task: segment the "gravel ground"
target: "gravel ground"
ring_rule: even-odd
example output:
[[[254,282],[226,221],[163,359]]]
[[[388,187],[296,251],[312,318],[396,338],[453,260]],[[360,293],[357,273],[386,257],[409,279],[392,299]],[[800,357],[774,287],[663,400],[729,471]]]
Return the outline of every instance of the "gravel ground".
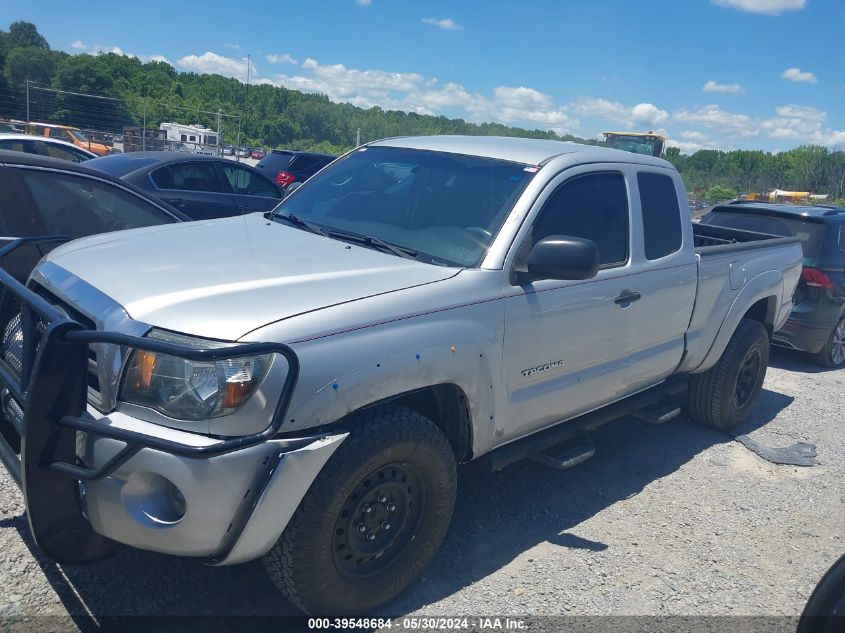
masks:
[[[460,471],[458,506],[443,548],[421,582],[389,608],[392,614],[437,615],[739,615],[798,616],[819,577],[845,550],[845,370],[821,371],[793,352],[774,351],[764,390],[750,419],[740,431],[767,445],[781,447],[803,440],[817,445],[819,465],[807,468],[769,464],[726,435],[681,419],[656,427],[628,418],[595,432],[596,458],[569,471],[554,471],[526,461],[491,475],[471,464]],[[275,615],[295,613],[273,590],[259,562],[231,568],[208,568],[194,562],[126,549],[113,559],[94,566],[61,568],[42,557],[30,539],[19,492],[4,471],[0,476],[0,612],[0,625],[36,615],[65,616],[61,619],[39,618],[39,627],[92,629],[111,615]]]

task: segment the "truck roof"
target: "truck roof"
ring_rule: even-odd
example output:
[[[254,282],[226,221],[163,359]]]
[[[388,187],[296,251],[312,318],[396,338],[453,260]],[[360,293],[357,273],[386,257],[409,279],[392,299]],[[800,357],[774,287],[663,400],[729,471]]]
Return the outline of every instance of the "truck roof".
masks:
[[[515,137],[445,135],[433,136],[400,137],[371,142],[371,146],[395,147],[435,151],[476,156],[522,163],[529,165],[540,165],[557,156],[571,154],[577,163],[606,162],[633,163],[673,168],[666,160],[600,146],[585,145],[571,142]]]

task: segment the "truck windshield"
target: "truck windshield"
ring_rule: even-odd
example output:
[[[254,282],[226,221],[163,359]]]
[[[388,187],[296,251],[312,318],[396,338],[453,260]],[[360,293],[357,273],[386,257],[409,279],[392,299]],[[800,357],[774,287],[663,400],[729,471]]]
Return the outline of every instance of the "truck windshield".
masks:
[[[353,152],[307,182],[274,210],[275,215],[291,215],[317,226],[331,236],[332,231],[370,237],[414,252],[419,260],[469,268],[479,264],[511,208],[537,170],[523,164],[473,156],[392,147],[365,147]]]

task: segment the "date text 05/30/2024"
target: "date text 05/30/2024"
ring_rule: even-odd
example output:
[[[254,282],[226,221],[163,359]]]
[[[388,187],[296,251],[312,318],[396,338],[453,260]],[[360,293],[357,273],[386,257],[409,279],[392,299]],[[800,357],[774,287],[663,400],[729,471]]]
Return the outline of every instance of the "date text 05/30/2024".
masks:
[[[479,617],[475,618],[461,617],[454,618],[432,617],[409,617],[395,620],[376,618],[309,618],[308,623],[308,629],[320,630],[343,629],[349,630],[356,629],[389,629],[396,628],[402,630],[527,630],[527,624],[522,620],[506,617]]]

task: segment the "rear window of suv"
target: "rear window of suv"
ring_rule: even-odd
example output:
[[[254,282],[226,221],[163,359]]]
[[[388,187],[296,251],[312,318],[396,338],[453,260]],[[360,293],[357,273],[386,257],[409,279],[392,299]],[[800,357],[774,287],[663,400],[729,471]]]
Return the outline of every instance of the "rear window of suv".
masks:
[[[295,155],[293,152],[285,151],[273,150],[260,160],[256,166],[258,169],[265,170],[269,172],[278,172],[283,171],[288,168]]]
[[[805,260],[816,260],[819,256],[826,229],[826,224],[804,220],[798,217],[792,218],[769,216],[751,213],[722,211],[711,211],[700,220],[702,224],[714,225],[784,237],[796,236],[800,238]]]

